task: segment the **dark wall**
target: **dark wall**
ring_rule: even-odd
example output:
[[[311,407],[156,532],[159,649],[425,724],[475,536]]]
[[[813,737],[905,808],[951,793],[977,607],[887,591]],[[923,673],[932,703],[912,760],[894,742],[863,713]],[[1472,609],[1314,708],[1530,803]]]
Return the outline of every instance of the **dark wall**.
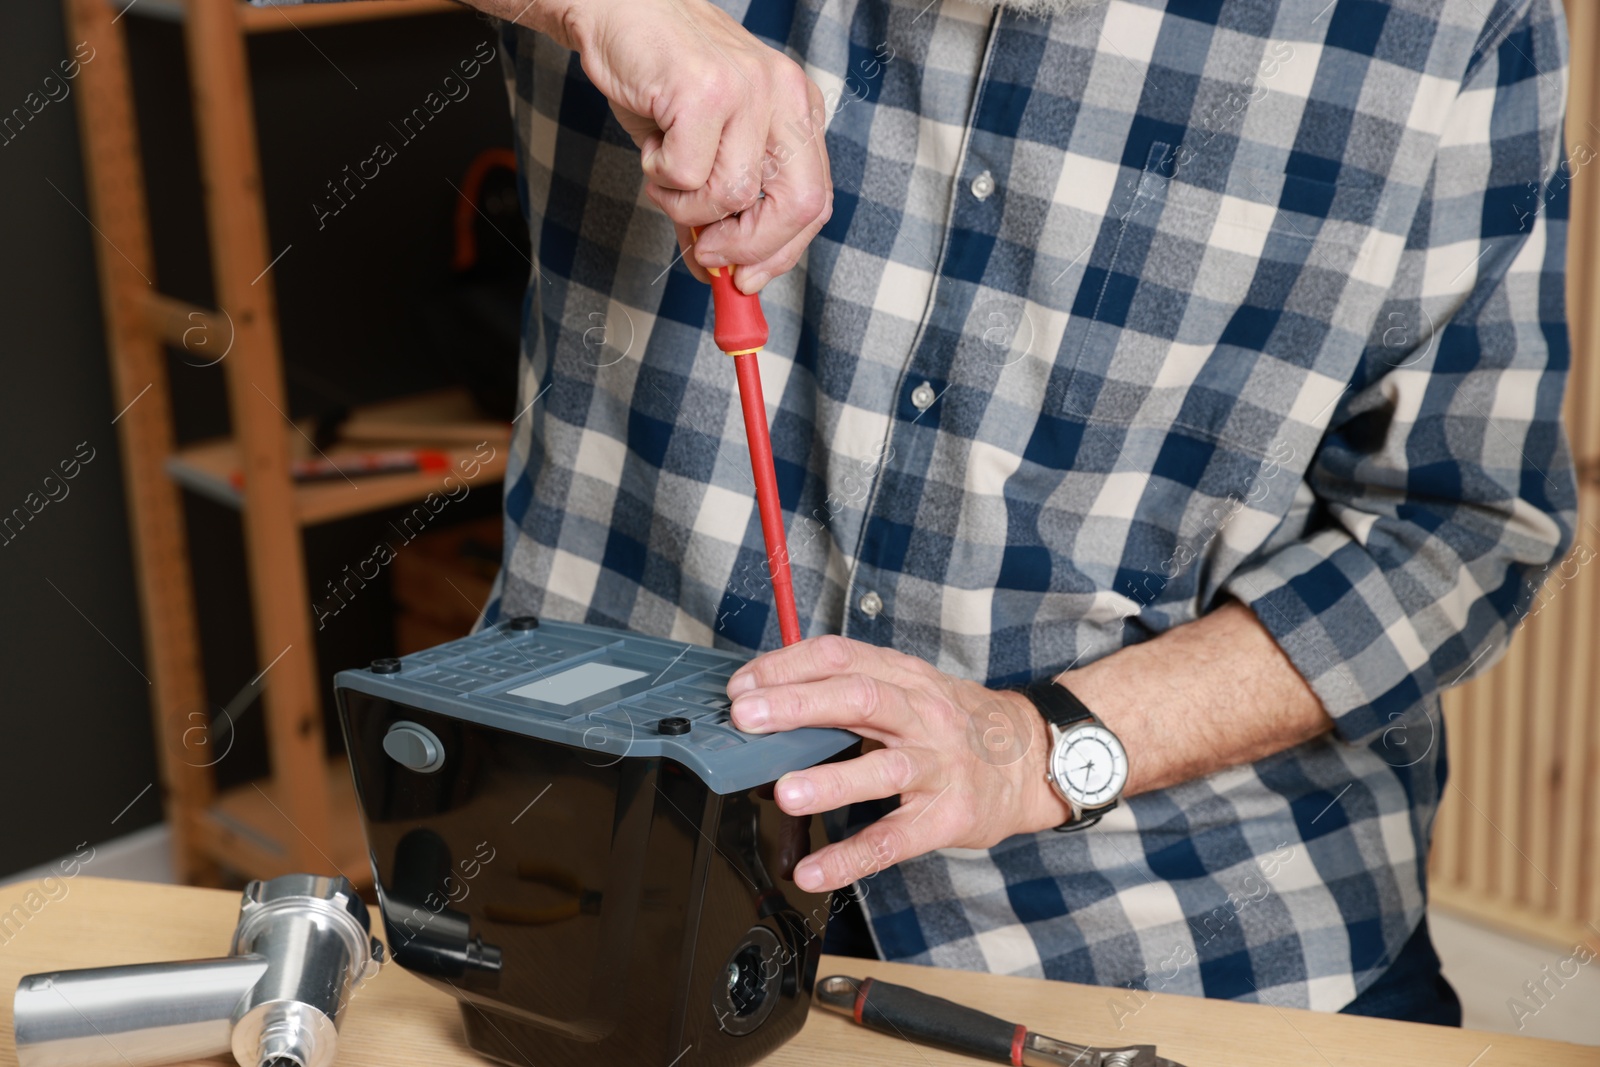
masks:
[[[49,104],[0,148],[0,496],[0,515],[23,503],[62,462],[93,454],[18,535],[0,545],[0,601],[6,617],[0,649],[0,808],[10,815],[0,837],[0,873],[23,868],[159,820],[156,774],[150,710],[93,256],[104,246],[87,221],[74,95]],[[273,250],[289,249],[274,268],[293,415],[298,417],[457,381],[466,356],[427,328],[429,308],[449,286],[452,220],[462,174],[479,151],[511,143],[498,60],[486,64],[465,98],[449,104],[409,141],[392,128],[464,61],[499,45],[492,26],[469,12],[255,38],[251,50]],[[211,302],[207,248],[180,27],[139,17],[127,15],[161,289],[205,305]],[[202,625],[208,699],[215,710],[257,672],[236,514],[193,499],[186,504]],[[56,4],[8,4],[0,18],[0,115],[11,112],[73,53]],[[378,585],[317,636],[322,675],[390,650],[392,632],[388,594]],[[228,428],[221,370],[174,354],[169,363],[182,441],[217,435]],[[369,555],[388,515],[374,515],[316,528],[306,536],[307,570],[315,584]],[[334,216],[325,183],[370,156],[379,140],[396,149],[392,160]],[[234,753],[217,769],[224,785],[259,774],[265,767],[258,708],[245,717]],[[471,496],[458,518],[494,510],[494,490]]]

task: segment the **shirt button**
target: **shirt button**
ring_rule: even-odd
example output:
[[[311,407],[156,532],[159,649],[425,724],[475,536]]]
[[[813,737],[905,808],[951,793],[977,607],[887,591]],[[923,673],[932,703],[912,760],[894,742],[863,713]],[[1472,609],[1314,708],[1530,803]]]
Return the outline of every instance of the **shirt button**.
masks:
[[[860,598],[858,606],[863,614],[870,618],[874,618],[883,610],[883,601],[877,593],[869,591]]]
[[[911,395],[912,404],[920,411],[926,411],[933,403],[937,397],[935,392],[929,383],[923,382],[914,389]]]
[[[995,190],[995,182],[991,173],[986,170],[976,176],[973,180],[970,187],[973,196],[980,201],[987,199]]]

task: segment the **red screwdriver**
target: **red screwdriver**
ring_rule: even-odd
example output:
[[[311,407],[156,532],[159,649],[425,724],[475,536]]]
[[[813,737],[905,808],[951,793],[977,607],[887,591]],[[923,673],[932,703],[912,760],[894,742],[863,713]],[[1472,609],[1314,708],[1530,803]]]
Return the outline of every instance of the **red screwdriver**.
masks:
[[[802,640],[795,604],[783,515],[779,497],[757,355],[768,341],[768,328],[758,294],[745,294],[734,285],[733,268],[709,268],[714,306],[714,339],[719,349],[734,358],[764,539],[767,552],[782,643],[786,646]]]

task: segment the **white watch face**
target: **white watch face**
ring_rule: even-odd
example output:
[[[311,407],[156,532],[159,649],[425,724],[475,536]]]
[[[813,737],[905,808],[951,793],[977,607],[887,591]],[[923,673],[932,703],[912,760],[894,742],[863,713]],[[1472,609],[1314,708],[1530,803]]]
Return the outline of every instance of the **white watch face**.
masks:
[[[1079,807],[1091,808],[1106,804],[1121,793],[1127,778],[1127,761],[1125,751],[1119,740],[1107,728],[1090,723],[1069,727],[1053,750],[1051,758],[1051,772],[1053,780]]]

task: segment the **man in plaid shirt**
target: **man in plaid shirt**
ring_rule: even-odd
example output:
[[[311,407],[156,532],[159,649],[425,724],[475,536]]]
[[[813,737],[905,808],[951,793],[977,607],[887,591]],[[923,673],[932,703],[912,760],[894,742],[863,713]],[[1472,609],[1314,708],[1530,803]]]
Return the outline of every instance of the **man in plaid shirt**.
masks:
[[[730,683],[735,724],[748,731],[844,726],[878,744],[859,759],[785,776],[776,796],[791,814],[835,812],[835,842],[796,868],[807,889],[855,886],[870,951],[892,959],[1122,986],[1110,1005],[1123,1021],[1149,989],[1459,1023],[1424,924],[1426,851],[1446,772],[1438,692],[1494,663],[1547,567],[1570,543],[1576,489],[1559,418],[1568,353],[1564,306],[1566,41],[1559,0],[1112,0],[723,0],[473,0],[501,18],[537,269],[528,296],[522,396],[507,487],[507,557],[491,615],[535,613],[755,651],[778,646],[731,364],[714,349],[704,267],[734,264],[741,288],[762,291],[773,338],[761,359],[805,643],[759,657]],[[1073,811],[1044,780],[1049,736],[1033,703],[1009,687],[1056,678],[1122,740],[1129,770],[1122,803],[1084,833],[1052,833]]]

